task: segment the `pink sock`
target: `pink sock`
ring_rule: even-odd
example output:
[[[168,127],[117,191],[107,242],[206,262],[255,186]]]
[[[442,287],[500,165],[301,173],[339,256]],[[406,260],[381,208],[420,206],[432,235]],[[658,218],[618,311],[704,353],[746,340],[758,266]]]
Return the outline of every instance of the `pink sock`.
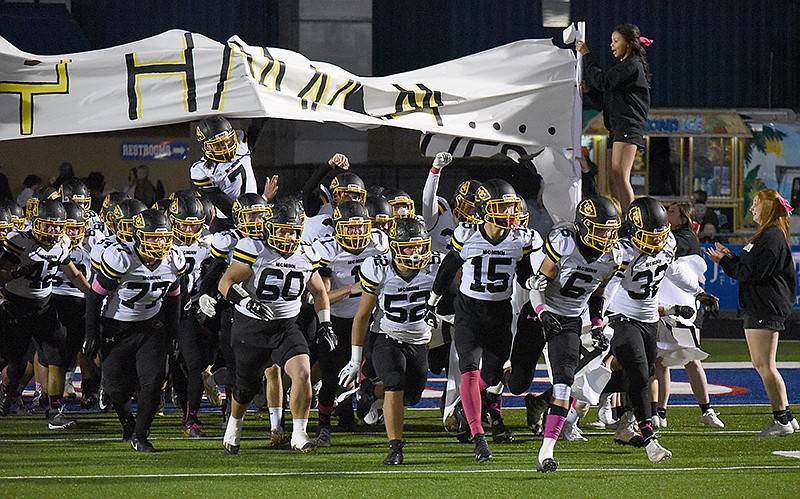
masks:
[[[480,434],[484,433],[481,422],[481,399],[479,383],[480,375],[479,371],[475,370],[461,374],[460,387],[460,393],[463,407],[472,435]]]
[[[566,418],[564,416],[551,414],[547,414],[545,417],[545,423],[544,438],[551,438],[557,440],[559,437],[564,424]]]

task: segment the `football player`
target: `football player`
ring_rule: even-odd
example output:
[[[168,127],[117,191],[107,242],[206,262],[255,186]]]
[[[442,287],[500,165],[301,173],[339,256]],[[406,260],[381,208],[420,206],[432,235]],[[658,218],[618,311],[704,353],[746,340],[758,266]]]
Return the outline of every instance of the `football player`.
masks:
[[[341,153],[335,153],[329,160],[326,165],[322,165],[315,170],[304,184],[302,188],[303,197],[302,200],[307,218],[306,222],[317,215],[324,214],[329,217],[332,213],[332,196],[329,186],[333,178],[343,170],[348,170],[350,166],[348,157]],[[308,230],[307,226],[304,232]]]
[[[324,285],[317,271],[319,260],[312,246],[301,244],[304,216],[299,201],[288,199],[274,205],[264,226],[262,238],[248,237],[239,240],[233,253],[233,261],[219,282],[219,290],[234,307],[234,318],[231,336],[236,365],[236,380],[231,405],[231,413],[222,443],[227,453],[235,455],[239,451],[243,418],[246,410],[258,390],[265,368],[277,364],[292,379],[292,391],[290,405],[293,418],[292,448],[304,452],[314,449],[314,443],[306,433],[311,399],[309,352],[305,338],[297,325],[297,317],[300,311],[302,295],[307,288],[313,297],[321,328],[330,331],[330,309]]]
[[[383,189],[380,194],[380,196],[387,200],[392,208],[394,218],[412,218],[416,215],[415,208],[415,204],[412,198],[404,191],[400,189]]]
[[[318,239],[334,234],[332,216],[335,208],[346,201],[355,201],[363,205],[366,201],[367,193],[363,180],[356,174],[346,171],[336,175],[329,185],[330,203],[323,206],[317,215],[307,220],[304,231],[304,242],[312,243]]]
[[[319,364],[322,370],[322,386],[319,393],[319,430],[317,446],[327,447],[331,445],[331,417],[338,388],[338,374],[350,359],[350,342],[353,319],[359,306],[361,290],[359,278],[359,267],[372,256],[386,254],[389,250],[387,236],[380,231],[371,229],[371,223],[366,208],[358,201],[346,201],[336,205],[333,214],[334,236],[315,241],[313,245],[320,258],[322,276],[331,306],[331,320],[336,338],[331,343],[321,336],[317,338]],[[350,431],[355,423],[351,401],[348,399],[339,405],[340,426]]]
[[[491,179],[481,185],[476,191],[476,205],[481,224],[461,222],[453,234],[451,251],[444,259],[427,302],[429,319],[435,323],[436,306],[459,269],[463,269],[459,292],[455,300],[455,346],[458,353],[461,374],[460,389],[463,406],[475,444],[474,458],[480,463],[492,459],[492,454],[485,437],[481,422],[482,406],[482,392],[501,381],[503,364],[510,354],[512,313],[510,301],[512,290],[511,281],[516,273],[519,283],[525,283],[532,274],[529,255],[542,247],[541,236],[520,226],[520,199],[511,185],[500,179]],[[499,405],[492,414],[494,436],[504,435],[508,431],[500,418]],[[499,441],[509,441],[505,436]]]
[[[123,440],[130,443],[132,449],[139,452],[156,452],[148,438],[151,424],[159,406],[164,379],[168,348],[168,339],[176,336],[180,315],[180,278],[186,271],[186,262],[182,251],[172,245],[172,228],[166,215],[157,210],[147,209],[133,216],[132,241],[114,243],[102,251],[100,268],[87,295],[86,306],[86,339],[83,352],[92,358],[101,353],[104,388],[110,396],[123,430]],[[138,383],[137,413],[135,418],[131,410],[131,399]]]
[[[143,202],[132,198],[123,199],[116,204],[107,197],[109,201],[108,207],[111,211],[106,214],[105,223],[109,232],[109,236],[99,241],[91,246],[90,255],[92,270],[93,275],[100,271],[103,251],[108,247],[118,242],[125,243],[129,243],[133,241],[133,229],[132,231],[133,220],[136,215],[147,209]]]
[[[25,229],[25,219],[24,210],[18,205],[13,201],[9,200],[0,201],[0,210],[5,209],[9,211],[10,215],[13,225],[13,230],[22,231]]]
[[[64,359],[63,343],[58,333],[59,325],[55,308],[51,302],[52,284],[59,270],[79,290],[84,293],[89,291],[88,282],[69,259],[70,240],[65,233],[67,214],[62,203],[55,199],[44,199],[33,205],[31,229],[20,232],[11,232],[4,242],[4,251],[0,257],[0,271],[10,275],[11,280],[5,283],[5,297],[8,301],[4,305],[6,316],[5,353],[8,362],[7,375],[4,379],[3,388],[6,394],[3,401],[3,414],[7,412],[18,396],[16,389],[24,375],[27,363],[25,357],[32,339],[36,339],[40,359],[46,359],[48,363],[47,391],[49,395],[48,408],[45,412],[50,430],[71,426],[74,422],[64,416],[62,398],[65,376],[65,366],[71,359]]]
[[[131,197],[125,193],[116,191],[108,194],[104,197],[101,210],[100,208],[99,217],[103,224],[103,225],[100,229],[106,237],[114,236],[114,225],[112,216],[115,208],[122,201],[130,198]]]
[[[426,383],[428,370],[427,345],[431,338],[431,327],[425,320],[425,302],[431,290],[442,257],[439,253],[430,254],[431,239],[421,222],[412,218],[402,218],[395,221],[389,236],[391,258],[384,254],[376,255],[366,260],[360,267],[360,279],[363,290],[359,307],[353,321],[351,359],[339,374],[340,385],[345,388],[357,379],[362,359],[364,341],[373,311],[378,306],[379,330],[372,345],[371,359],[378,378],[383,382],[385,402],[383,407],[389,447],[389,452],[383,463],[389,465],[403,464],[403,435],[404,407],[418,404]]]
[[[546,343],[553,377],[552,395],[545,418],[544,438],[538,456],[536,466],[538,471],[547,473],[558,470],[558,463],[553,457],[553,449],[560,435],[570,408],[571,389],[580,358],[582,316],[588,306],[596,334],[603,334],[598,330],[602,323],[602,298],[594,295],[622,261],[622,255],[617,246],[620,218],[616,205],[606,197],[588,197],[578,203],[574,223],[567,222],[554,226],[544,244],[544,257],[537,273],[529,283],[531,308],[540,321],[531,327],[518,329],[511,356],[511,374],[509,386],[514,392],[527,389],[531,381],[536,362]]]
[[[388,235],[391,229],[394,220],[393,209],[386,199],[375,195],[368,195],[364,204],[367,210],[373,229],[378,229]]]

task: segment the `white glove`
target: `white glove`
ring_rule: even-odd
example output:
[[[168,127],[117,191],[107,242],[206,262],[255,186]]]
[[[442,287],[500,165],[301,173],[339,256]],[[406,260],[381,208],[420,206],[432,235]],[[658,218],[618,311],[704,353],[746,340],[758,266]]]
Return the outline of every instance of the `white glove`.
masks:
[[[542,292],[544,292],[550,280],[543,274],[538,272],[534,275],[533,275],[526,280],[524,287],[528,290],[536,290]]]
[[[453,158],[452,154],[445,152],[440,152],[436,154],[432,165],[434,168],[441,169],[450,164]]]
[[[360,372],[361,357],[363,352],[363,347],[354,345],[351,348],[351,358],[347,365],[341,370],[338,376],[339,378],[339,385],[343,387],[347,387],[353,383],[357,379]]]
[[[198,298],[198,303],[200,311],[205,315],[210,318],[216,314],[216,310],[217,300],[211,296],[207,294],[203,294]]]

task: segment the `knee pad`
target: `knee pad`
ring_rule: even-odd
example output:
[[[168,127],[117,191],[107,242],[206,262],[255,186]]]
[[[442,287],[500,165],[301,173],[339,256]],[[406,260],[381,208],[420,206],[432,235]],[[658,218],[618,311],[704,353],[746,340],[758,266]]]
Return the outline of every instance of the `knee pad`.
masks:
[[[562,383],[556,383],[553,387],[553,398],[561,400],[569,400],[571,394],[571,390],[570,386]]]

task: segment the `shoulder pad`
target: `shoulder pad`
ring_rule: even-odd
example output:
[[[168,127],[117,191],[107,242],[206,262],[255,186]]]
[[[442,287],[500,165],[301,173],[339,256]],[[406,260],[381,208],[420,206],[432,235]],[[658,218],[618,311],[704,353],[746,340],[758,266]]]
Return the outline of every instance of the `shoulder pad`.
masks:
[[[560,225],[553,227],[544,243],[544,248],[545,254],[555,262],[557,262],[565,255],[571,254],[576,249],[576,233],[574,227]]]
[[[172,262],[176,270],[178,275],[183,275],[188,268],[186,258],[184,253],[179,247],[173,246],[171,249],[171,254]]]
[[[124,243],[117,242],[110,245],[104,249],[101,256],[100,269],[105,275],[112,279],[118,279],[130,269],[132,252]]]

